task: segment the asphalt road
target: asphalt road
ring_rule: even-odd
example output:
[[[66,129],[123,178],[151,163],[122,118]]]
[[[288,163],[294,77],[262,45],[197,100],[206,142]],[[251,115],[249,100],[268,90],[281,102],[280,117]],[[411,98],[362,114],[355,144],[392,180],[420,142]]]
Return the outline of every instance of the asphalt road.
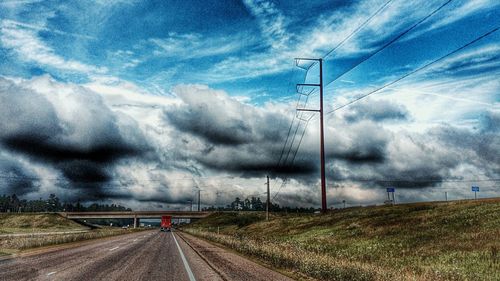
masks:
[[[188,235],[177,233],[153,231],[140,232],[87,242],[74,247],[56,250],[0,261],[0,280],[136,280],[198,280],[291,280],[284,276],[255,263]]]

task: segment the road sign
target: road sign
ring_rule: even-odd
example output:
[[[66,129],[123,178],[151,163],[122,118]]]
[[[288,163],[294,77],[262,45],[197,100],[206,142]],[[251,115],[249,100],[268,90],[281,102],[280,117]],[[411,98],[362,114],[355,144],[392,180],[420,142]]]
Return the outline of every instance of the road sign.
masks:
[[[475,192],[479,192],[479,187],[477,186],[472,186],[472,191]]]
[[[387,192],[395,192],[395,188],[387,188]]]

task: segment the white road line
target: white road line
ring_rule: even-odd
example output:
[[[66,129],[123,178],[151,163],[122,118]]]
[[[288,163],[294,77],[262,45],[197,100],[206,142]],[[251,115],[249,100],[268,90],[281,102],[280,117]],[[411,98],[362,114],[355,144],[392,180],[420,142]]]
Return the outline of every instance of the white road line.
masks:
[[[56,271],[52,272],[51,272],[46,275],[48,276],[52,275],[56,273]]]
[[[119,246],[117,246],[108,250],[111,251],[115,250],[119,248]]]
[[[178,243],[173,232],[171,232],[172,235],[179,251],[184,265],[189,277],[189,280],[192,281],[196,281],[196,280],[192,271],[191,270],[189,265]]]

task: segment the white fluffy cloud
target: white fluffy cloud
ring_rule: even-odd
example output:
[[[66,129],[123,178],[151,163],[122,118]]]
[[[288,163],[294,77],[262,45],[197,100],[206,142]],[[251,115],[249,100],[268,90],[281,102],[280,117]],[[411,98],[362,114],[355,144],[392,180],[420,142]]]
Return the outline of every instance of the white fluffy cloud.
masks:
[[[79,199],[91,201],[105,199],[139,208],[153,208],[166,205],[183,207],[193,195],[193,187],[202,186],[205,204],[227,204],[232,197],[261,196],[264,189],[262,181],[266,174],[291,180],[276,199],[279,204],[313,206],[318,202],[318,129],[316,124],[310,124],[294,164],[276,166],[290,122],[287,105],[268,104],[262,107],[246,104],[219,90],[215,90],[203,85],[180,85],[172,89],[174,97],[160,97],[141,93],[135,85],[125,82],[107,83],[93,82],[84,86],[59,82],[46,75],[30,80],[0,79],[0,110],[2,121],[0,139],[0,163],[2,174],[15,178],[4,181],[0,188],[0,192],[16,192],[35,198],[47,192],[56,192],[69,201]],[[462,129],[450,126],[435,126],[423,133],[402,130],[396,131],[386,129],[384,123],[400,122],[407,112],[404,106],[392,102],[376,101],[377,108],[367,111],[364,103],[357,104],[348,115],[331,116],[327,122],[327,154],[329,195],[332,202],[338,203],[340,197],[348,200],[349,204],[370,204],[383,200],[383,188],[388,185],[400,187],[408,190],[401,199],[412,201],[431,198],[437,188],[451,188],[440,180],[473,178],[480,172],[492,179],[500,174],[499,160],[495,153],[500,147],[497,136],[499,124],[498,111],[489,111],[481,121],[481,129]],[[457,196],[464,196],[467,191],[457,188]],[[279,181],[273,182],[273,189],[277,188]],[[425,190],[422,194],[413,189]],[[387,116],[379,113],[390,112]]]

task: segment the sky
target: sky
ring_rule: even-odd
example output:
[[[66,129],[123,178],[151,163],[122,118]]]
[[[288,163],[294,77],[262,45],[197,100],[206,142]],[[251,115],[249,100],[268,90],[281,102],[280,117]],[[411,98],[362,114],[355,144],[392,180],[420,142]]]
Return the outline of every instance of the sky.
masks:
[[[405,202],[444,200],[445,191],[449,199],[472,198],[471,185],[480,185],[480,197],[500,196],[500,33],[500,2],[495,0],[443,0],[439,1],[393,0],[348,1],[334,0],[253,0],[159,1],[103,0],[73,1],[0,0],[0,194],[14,194],[30,200],[56,193],[65,202],[92,202],[121,204],[136,209],[187,209],[189,202],[201,188],[202,206],[225,206],[236,198],[265,197],[265,176],[271,176],[271,194],[274,203],[290,206],[316,207],[320,205],[318,113],[297,113],[296,108],[318,109],[319,93],[312,87],[296,88],[297,83],[319,83],[319,65],[294,58],[323,58],[327,200],[330,207],[340,207],[343,199],[347,206],[381,204],[386,199],[386,187],[396,187],[396,201]]]

